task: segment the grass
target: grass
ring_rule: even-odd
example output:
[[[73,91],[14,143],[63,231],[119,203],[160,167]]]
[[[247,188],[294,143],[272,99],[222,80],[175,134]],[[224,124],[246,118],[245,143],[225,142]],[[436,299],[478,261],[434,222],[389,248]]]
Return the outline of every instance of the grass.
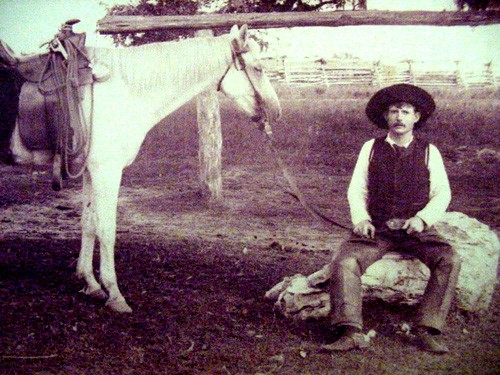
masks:
[[[381,130],[370,124],[364,112],[366,104],[371,96],[377,89],[372,87],[351,88],[343,86],[329,89],[277,87],[277,91],[283,106],[283,117],[274,125],[274,141],[296,160],[339,166],[339,170],[346,169],[351,170],[354,164],[356,155],[363,142],[372,137],[384,134]],[[484,90],[462,90],[430,88],[437,105],[437,110],[424,128],[420,130],[420,135],[435,144],[447,158],[447,162],[452,170],[459,156],[461,151],[463,158],[475,159],[468,161],[472,169],[475,160],[476,153],[485,148],[500,152],[500,92]],[[235,112],[230,105],[222,100],[222,123],[225,146],[228,163],[234,158],[254,153],[261,143],[252,126],[245,117]],[[195,123],[191,129],[196,129]]]
[[[407,309],[367,302],[364,311],[366,326],[378,331],[374,346],[365,352],[319,355],[308,345],[321,342],[321,323],[294,323],[274,314],[270,304],[262,300],[265,291],[284,276],[301,270],[314,270],[330,255],[301,249],[281,250],[257,246],[257,238],[240,240],[253,246],[244,258],[241,254],[242,245],[221,237],[214,242],[186,234],[178,241],[172,241],[165,232],[150,234],[145,224],[146,233],[137,233],[130,227],[120,234],[117,246],[117,265],[124,292],[137,307],[133,315],[118,318],[102,307],[75,295],[75,282],[71,281],[80,240],[45,239],[34,241],[22,238],[2,242],[2,288],[6,297],[0,316],[2,354],[14,356],[0,359],[0,373],[88,374],[92,373],[250,374],[472,374],[500,374],[498,286],[490,310],[481,317],[452,310],[445,340],[452,350],[450,355],[439,357],[415,351],[413,347],[400,343],[391,323],[399,322]],[[283,118],[274,125],[274,134],[284,157],[295,173],[305,169],[319,170],[326,175],[348,180],[362,142],[383,132],[368,123],[363,109],[375,88],[341,87],[327,89],[277,87],[283,106]],[[498,132],[498,93],[432,89],[439,109],[423,133],[442,150],[452,179],[455,207],[492,225],[499,219],[493,204],[499,200],[498,162],[482,163],[476,153],[485,148],[500,151]],[[196,178],[198,143],[195,107],[191,102],[153,130],[146,140],[138,161],[128,170],[127,186],[139,187],[153,180],[165,187],[165,196],[180,200]],[[248,166],[248,176],[228,183],[241,184],[242,195],[261,198],[272,189],[249,174],[276,168],[264,144],[262,136],[246,118],[235,111],[226,100],[220,100],[224,142],[223,168],[230,172],[232,166]],[[256,217],[264,224],[289,225],[290,216],[269,217],[269,201],[262,210],[245,214]],[[189,211],[206,213],[201,199],[188,198],[182,204],[190,204]],[[168,199],[149,198],[154,206],[163,204],[168,214]],[[155,211],[145,197],[141,207]],[[23,358],[31,352],[42,357],[36,359]],[[22,174],[13,176],[18,188]],[[340,188],[331,194],[344,195],[346,191]],[[179,209],[171,213],[181,216],[185,212]],[[481,211],[468,211],[472,205]],[[192,342],[196,342],[194,350],[189,352]],[[33,197],[26,195],[27,205]]]
[[[494,228],[499,228],[497,216],[499,212],[500,160],[500,91],[488,90],[468,90],[449,88],[427,88],[437,103],[437,110],[419,134],[437,146],[441,152],[450,178],[455,198],[450,209],[468,213],[483,220]],[[327,168],[330,174],[350,176],[360,148],[366,140],[386,133],[369,122],[364,112],[368,100],[378,88],[374,87],[339,86],[327,88],[277,86],[276,90],[282,103],[283,115],[273,126],[275,143],[282,151],[282,156],[288,165],[292,165],[296,172],[309,168]],[[221,96],[221,117],[223,137],[223,166],[228,166],[249,163],[273,164],[272,156],[266,148],[264,138],[250,121]],[[167,119],[164,124],[154,129],[147,142],[153,142],[156,137],[164,139],[175,136],[176,142],[174,153],[181,151],[182,155],[189,156],[188,160],[197,160],[198,143],[195,105],[190,103]],[[461,203],[467,195],[474,197],[476,206],[472,209]],[[486,159],[480,157],[485,150],[490,157]],[[156,150],[159,158],[166,149]]]

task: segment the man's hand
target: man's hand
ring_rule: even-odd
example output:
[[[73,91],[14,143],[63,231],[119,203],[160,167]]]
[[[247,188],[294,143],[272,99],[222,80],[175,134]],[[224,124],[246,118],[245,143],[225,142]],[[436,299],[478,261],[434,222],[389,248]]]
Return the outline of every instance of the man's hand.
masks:
[[[416,232],[419,233],[423,231],[425,226],[425,224],[423,220],[419,217],[418,216],[414,216],[406,221],[401,229],[405,230],[409,234]]]
[[[374,238],[375,234],[375,228],[371,222],[370,220],[365,220],[355,225],[355,226],[353,230],[354,233],[360,236],[368,238]]]

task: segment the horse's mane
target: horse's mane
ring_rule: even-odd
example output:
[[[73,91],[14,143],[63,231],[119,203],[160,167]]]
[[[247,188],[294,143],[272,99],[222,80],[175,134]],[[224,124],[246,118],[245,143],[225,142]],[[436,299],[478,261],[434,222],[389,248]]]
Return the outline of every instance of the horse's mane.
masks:
[[[108,50],[107,52],[101,51],[101,56],[108,55],[105,62],[111,69],[112,74],[119,75],[135,94],[139,95],[159,88],[168,89],[188,87],[201,81],[215,71],[226,65],[230,56],[229,42],[226,36],[212,38],[195,38],[174,42],[166,42],[154,43],[138,46]]]

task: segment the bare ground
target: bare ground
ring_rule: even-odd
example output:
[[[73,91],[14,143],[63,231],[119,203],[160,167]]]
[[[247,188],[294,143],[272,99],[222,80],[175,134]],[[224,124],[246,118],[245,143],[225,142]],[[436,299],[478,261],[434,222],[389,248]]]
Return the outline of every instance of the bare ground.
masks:
[[[384,304],[379,301],[366,301],[364,312],[367,330],[373,328],[379,333],[368,351],[329,356],[317,353],[318,346],[325,341],[325,322],[293,323],[274,313],[272,304],[263,299],[264,293],[287,275],[313,272],[329,260],[331,252],[346,233],[339,229],[326,228],[312,218],[287,194],[280,173],[264,149],[258,148],[251,155],[236,157],[230,143],[226,149],[224,169],[224,202],[212,204],[198,187],[196,147],[188,146],[180,140],[175,147],[159,152],[160,140],[154,132],[146,141],[136,163],[125,172],[120,200],[116,260],[120,287],[134,311],[131,315],[115,315],[99,303],[77,292],[84,286],[74,275],[79,248],[79,181],[69,181],[66,189],[58,193],[50,191],[50,173],[41,168],[0,166],[2,189],[0,193],[0,374],[377,374],[496,374],[500,372],[498,292],[487,314],[476,316],[455,310],[450,315],[446,341],[452,350],[450,355],[439,357],[416,351],[397,330],[397,323],[410,320],[411,308]],[[339,165],[303,162],[293,166],[294,174],[310,200],[331,216],[348,224],[345,194],[350,172]],[[456,198],[453,208],[467,213],[498,229],[498,182],[452,172],[452,182]]]

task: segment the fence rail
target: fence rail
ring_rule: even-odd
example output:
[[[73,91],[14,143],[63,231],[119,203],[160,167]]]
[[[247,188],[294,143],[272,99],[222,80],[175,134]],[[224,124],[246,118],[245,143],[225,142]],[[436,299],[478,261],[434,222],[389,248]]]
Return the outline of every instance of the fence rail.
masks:
[[[464,62],[454,61],[433,62],[405,61],[389,65],[383,64],[379,61],[371,62],[356,60],[342,60],[338,59],[332,60],[319,59],[313,60],[295,60],[287,58],[265,58],[264,63],[268,75],[272,81],[285,83],[293,85],[320,85],[328,87],[335,85],[363,85],[384,86],[396,83],[408,83],[426,86],[458,86],[466,88],[497,88],[500,81],[500,76],[495,75],[492,63],[482,64],[469,64]]]

